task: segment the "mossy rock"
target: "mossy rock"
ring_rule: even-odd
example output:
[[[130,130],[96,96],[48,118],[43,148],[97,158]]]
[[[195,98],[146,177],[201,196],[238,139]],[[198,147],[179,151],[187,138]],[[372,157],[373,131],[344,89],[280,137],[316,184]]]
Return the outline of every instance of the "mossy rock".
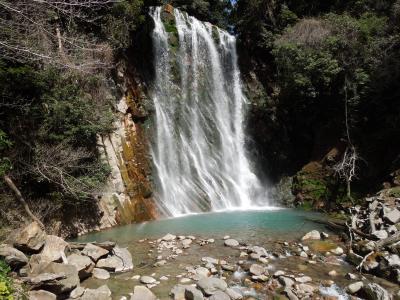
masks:
[[[325,252],[330,251],[338,247],[337,246],[334,242],[328,240],[324,241],[319,240],[317,241],[312,241],[310,245],[309,244],[310,249],[316,252]]]

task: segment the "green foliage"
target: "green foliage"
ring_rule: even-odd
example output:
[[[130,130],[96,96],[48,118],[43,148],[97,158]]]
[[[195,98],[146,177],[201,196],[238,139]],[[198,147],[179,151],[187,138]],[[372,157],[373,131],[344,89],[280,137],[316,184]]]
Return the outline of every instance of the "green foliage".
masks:
[[[13,296],[12,281],[8,276],[10,269],[9,267],[4,261],[0,260],[0,299],[5,300],[11,300],[15,298]]]
[[[142,12],[143,6],[144,4],[142,0],[125,0],[120,2],[115,3],[111,9],[107,13],[103,18],[100,25],[104,35],[107,40],[117,49],[126,48],[130,45],[131,41],[131,34],[138,26],[144,22],[145,18],[144,14]]]
[[[10,159],[3,154],[5,150],[6,150],[12,146],[12,142],[9,140],[7,135],[4,131],[0,129],[0,177],[1,177],[12,167]]]
[[[67,74],[64,76],[55,76],[52,69],[46,75],[51,83],[51,87],[43,94],[42,98],[44,110],[43,122],[39,132],[40,137],[47,142],[60,142],[67,139],[77,144],[91,147],[95,142],[97,134],[105,134],[110,132],[113,127],[113,114],[111,110],[111,106],[103,99],[98,99],[96,94],[90,94],[90,91],[96,91],[100,84],[100,79],[95,76],[91,76],[83,77],[72,74]]]

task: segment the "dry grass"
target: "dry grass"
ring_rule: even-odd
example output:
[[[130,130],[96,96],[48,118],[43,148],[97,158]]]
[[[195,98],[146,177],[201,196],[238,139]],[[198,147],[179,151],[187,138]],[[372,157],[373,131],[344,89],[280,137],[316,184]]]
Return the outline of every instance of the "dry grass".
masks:
[[[293,43],[303,45],[310,47],[315,47],[320,45],[322,41],[328,37],[331,33],[331,29],[327,22],[313,18],[302,20],[296,24],[291,28],[284,33],[277,41],[278,44],[283,43]]]

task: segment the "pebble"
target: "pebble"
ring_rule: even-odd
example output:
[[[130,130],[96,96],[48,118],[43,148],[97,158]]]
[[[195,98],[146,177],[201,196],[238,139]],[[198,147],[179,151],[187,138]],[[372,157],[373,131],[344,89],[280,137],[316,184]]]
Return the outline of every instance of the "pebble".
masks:
[[[224,241],[224,245],[230,247],[235,247],[239,246],[239,242],[237,240],[233,239],[228,239]]]

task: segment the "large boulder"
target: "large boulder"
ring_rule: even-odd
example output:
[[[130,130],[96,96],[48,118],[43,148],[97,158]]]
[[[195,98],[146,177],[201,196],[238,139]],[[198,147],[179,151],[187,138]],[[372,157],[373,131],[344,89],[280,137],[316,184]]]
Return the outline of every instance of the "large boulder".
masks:
[[[89,257],[74,253],[69,256],[68,256],[67,260],[69,264],[73,265],[77,268],[79,277],[82,280],[86,278],[90,277],[95,265],[94,263]]]
[[[40,227],[36,222],[33,222],[18,232],[13,238],[13,243],[14,247],[24,252],[35,253],[39,252],[43,246],[46,238],[46,234]]]
[[[77,268],[74,265],[57,263],[53,262],[40,262],[40,263],[33,265],[32,269],[29,275],[28,282],[33,289],[41,289],[49,291],[55,294],[63,294],[71,291],[79,285],[80,281]]]
[[[128,250],[127,248],[120,248],[116,246],[113,250],[112,253],[117,257],[121,259],[122,263],[122,267],[116,269],[116,272],[123,272],[128,271],[133,269],[133,263],[131,254]]]
[[[20,251],[14,248],[9,245],[2,244],[1,246],[0,244],[0,259],[3,259],[11,268],[16,269],[20,268],[28,263],[28,259],[23,252]]]
[[[363,289],[364,295],[365,293],[365,298],[369,300],[391,300],[391,296],[389,293],[389,292],[379,285],[375,283],[368,283],[370,284],[365,285]]]
[[[62,238],[52,235],[48,235],[45,241],[45,245],[41,253],[40,252],[40,257],[43,262],[59,262],[63,261],[63,257],[65,257],[65,251],[68,246],[68,243],[63,240]]]
[[[305,240],[320,240],[321,238],[320,232],[316,230],[313,230],[305,234],[302,238],[303,242]]]
[[[111,272],[121,272],[128,271],[133,269],[133,266],[132,257],[129,251],[125,248],[123,248],[115,247],[112,252],[112,255],[108,256],[107,258],[101,259],[97,262],[96,266],[97,268],[101,268]]]
[[[109,251],[103,248],[90,243],[88,243],[84,248],[81,253],[86,256],[90,257],[94,262],[97,262],[99,259],[108,255]]]
[[[199,281],[198,281],[197,285],[198,287],[205,295],[210,296],[217,292],[218,291],[225,291],[227,288],[227,284],[224,280],[217,278],[211,277],[213,278],[208,277],[210,278],[204,278]]]
[[[111,292],[107,285],[104,285],[96,289],[86,289],[83,295],[78,299],[83,300],[111,300]]]
[[[135,286],[133,295],[132,295],[130,300],[156,300],[157,298],[152,292],[151,290],[144,286]]]

